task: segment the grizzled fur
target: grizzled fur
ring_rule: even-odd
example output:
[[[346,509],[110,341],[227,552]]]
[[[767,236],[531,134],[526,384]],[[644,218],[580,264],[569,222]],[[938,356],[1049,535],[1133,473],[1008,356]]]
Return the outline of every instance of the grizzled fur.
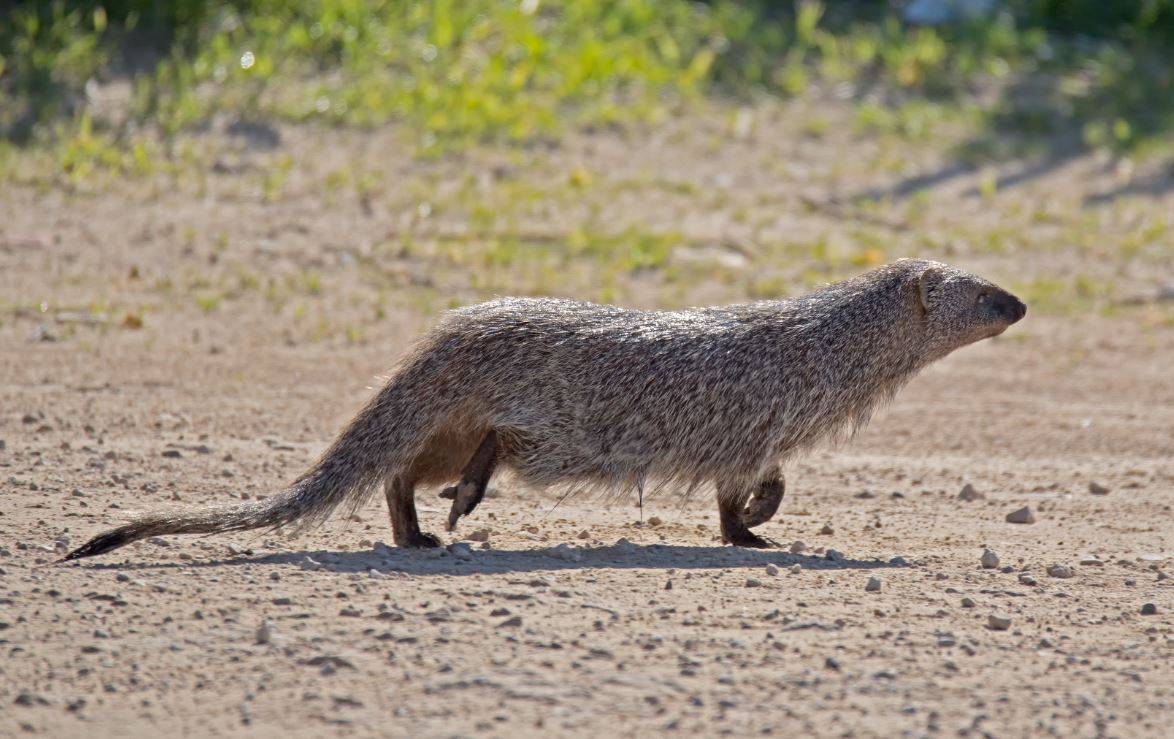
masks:
[[[782,496],[781,462],[822,440],[857,429],[917,371],[955,349],[1002,332],[1026,313],[1021,301],[985,280],[936,262],[903,260],[798,298],[670,312],[647,312],[557,299],[502,299],[453,311],[422,340],[316,464],[283,492],[264,501],[195,511],[151,514],[94,538],[65,559],[96,555],[139,539],[162,534],[219,532],[318,524],[340,505],[359,506],[384,484],[397,545],[436,546],[440,540],[419,530],[414,503],[414,488],[462,479],[447,495],[455,499],[449,526],[478,503],[495,465],[504,466],[534,486],[644,488],[646,481],[688,488],[710,481],[716,485],[724,541],[758,547],[767,543],[747,529],[772,517]]]

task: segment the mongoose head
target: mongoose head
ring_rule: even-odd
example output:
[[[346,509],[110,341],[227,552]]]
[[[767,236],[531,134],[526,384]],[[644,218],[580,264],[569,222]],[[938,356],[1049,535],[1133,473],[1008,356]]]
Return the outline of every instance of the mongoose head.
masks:
[[[1015,296],[987,280],[941,263],[922,260],[906,260],[915,285],[917,309],[923,320],[931,351],[939,356],[980,340],[998,335],[1025,316],[1027,306]]]

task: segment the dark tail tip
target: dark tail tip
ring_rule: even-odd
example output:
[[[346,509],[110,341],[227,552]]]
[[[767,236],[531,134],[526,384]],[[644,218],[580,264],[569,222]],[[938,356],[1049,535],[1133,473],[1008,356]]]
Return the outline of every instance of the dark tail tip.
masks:
[[[124,528],[118,528],[94,537],[84,545],[74,550],[57,562],[60,563],[103,554],[135,541],[137,538]]]

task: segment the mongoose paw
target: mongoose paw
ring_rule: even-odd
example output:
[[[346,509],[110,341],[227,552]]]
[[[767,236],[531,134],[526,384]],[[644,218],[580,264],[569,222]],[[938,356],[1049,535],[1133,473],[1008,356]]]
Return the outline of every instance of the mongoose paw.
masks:
[[[461,482],[458,486],[447,488],[440,494],[442,498],[451,498],[453,502],[447,519],[446,530],[453,531],[459,518],[470,513],[476,506],[479,501],[477,493],[477,488],[474,484],[467,482]],[[446,495],[451,491],[451,495]]]
[[[765,499],[759,499],[757,498],[752,500],[746,509],[742,512],[741,517],[743,523],[747,528],[751,528],[759,526],[769,521],[775,514],[779,506],[779,501],[772,501]]]
[[[780,547],[777,543],[769,539],[757,535],[751,532],[748,531],[744,532],[740,532],[724,537],[723,542],[731,545],[752,548],[767,549]]]
[[[397,542],[397,545],[403,548],[436,548],[441,546],[442,542],[437,536],[424,532],[416,532],[408,537],[407,541],[403,543]]]

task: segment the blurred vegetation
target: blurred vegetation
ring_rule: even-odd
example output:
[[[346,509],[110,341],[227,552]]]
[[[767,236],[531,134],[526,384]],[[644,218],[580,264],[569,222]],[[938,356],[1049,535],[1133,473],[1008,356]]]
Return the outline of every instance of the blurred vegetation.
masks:
[[[60,158],[132,168],[148,166],[142,138],[170,139],[224,111],[247,121],[285,120],[368,126],[397,120],[409,124],[423,153],[482,141],[532,141],[556,136],[568,126],[600,126],[657,118],[699,94],[800,96],[813,85],[862,104],[861,124],[916,135],[934,105],[970,105],[986,125],[972,150],[993,155],[1006,149],[1011,131],[1016,145],[1034,142],[1054,151],[1093,148],[1133,151],[1161,145],[1174,124],[1174,0],[1006,0],[989,17],[938,27],[915,27],[901,21],[901,3],[863,0],[829,3],[714,0],[704,3],[668,0],[239,0],[225,3],[208,0],[17,0],[0,8],[0,138],[18,145],[41,144],[65,147]],[[113,105],[105,98],[120,82],[124,93]],[[995,103],[971,104],[993,89]]]

